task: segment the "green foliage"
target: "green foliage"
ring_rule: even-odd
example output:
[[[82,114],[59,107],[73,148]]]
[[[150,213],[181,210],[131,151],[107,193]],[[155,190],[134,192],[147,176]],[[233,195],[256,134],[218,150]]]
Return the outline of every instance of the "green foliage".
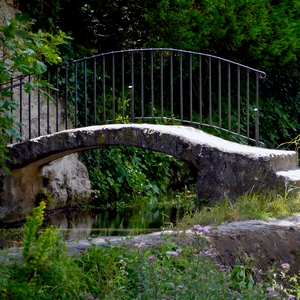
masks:
[[[297,42],[299,38],[299,23],[297,19],[299,5],[298,1],[285,1],[275,4],[267,0],[236,1],[232,0],[214,1],[174,1],[165,0],[158,2],[156,7],[145,8],[145,18],[152,30],[148,36],[147,46],[171,47],[205,52],[234,58],[246,62],[250,62],[265,68],[274,64],[285,64],[289,62],[294,62],[299,51],[299,46]]]
[[[0,45],[3,50],[3,58],[0,62],[0,83],[3,87],[0,92],[0,165],[7,170],[2,161],[9,158],[4,154],[7,152],[6,147],[10,137],[20,138],[18,131],[14,127],[14,123],[18,126],[22,125],[14,120],[12,113],[18,106],[13,100],[12,92],[7,87],[7,82],[17,76],[33,74],[40,75],[46,72],[47,68],[46,64],[58,64],[62,61],[58,47],[65,42],[68,38],[61,30],[56,36],[50,33],[46,33],[40,30],[36,33],[30,32],[30,26],[35,22],[27,15],[18,13],[11,19],[2,13],[7,25],[0,26]],[[48,87],[53,88],[53,86],[35,76],[31,82],[25,84],[24,88],[27,93],[36,90],[45,95],[50,96],[44,92],[43,88]]]
[[[87,165],[95,195],[98,200],[99,204],[121,205],[123,203],[129,205],[136,203],[142,204],[141,199],[149,204],[157,204],[161,195],[167,192],[171,187],[179,190],[188,185],[195,183],[195,174],[191,173],[187,163],[176,159],[171,156],[149,150],[132,147],[115,147],[101,148],[81,154],[82,161]]]
[[[38,193],[36,197],[36,205],[38,206],[43,201],[47,207],[49,209],[54,208],[53,205],[54,205],[53,200],[52,194],[46,190],[42,188],[41,188]]]
[[[22,260],[11,260],[4,251],[0,251],[0,297],[5,300],[14,299],[65,299],[161,299],[165,298],[184,299],[264,299],[268,298],[281,299],[299,297],[299,275],[289,274],[289,263],[283,263],[278,275],[274,270],[270,270],[272,276],[264,282],[255,283],[254,270],[249,263],[234,266],[232,270],[218,264],[214,249],[205,235],[211,233],[211,227],[196,225],[192,228],[193,235],[182,235],[176,238],[162,235],[164,242],[154,247],[146,247],[145,243],[141,242],[134,244],[130,241],[114,246],[108,243],[105,247],[98,247],[94,245],[81,253],[79,257],[70,256],[60,232],[51,227],[42,232],[41,227],[45,205],[43,201],[27,219]]]
[[[253,278],[252,269],[243,265],[238,265],[234,267],[231,274],[231,285],[236,289],[240,291],[244,289],[252,289],[255,283],[254,282]]]
[[[33,210],[32,215],[28,216],[25,228],[25,235],[23,244],[22,261],[8,262],[5,257],[1,258],[0,263],[2,272],[0,278],[0,293],[1,299],[79,299],[83,299],[83,285],[80,280],[81,273],[73,259],[68,254],[66,246],[59,232],[52,227],[46,229],[42,232],[41,227],[43,220],[43,215],[46,203],[42,202],[39,206]]]
[[[254,284],[251,289],[244,288],[239,291],[234,288],[230,288],[228,283],[230,274],[220,270],[214,261],[214,253],[203,237],[196,233],[191,240],[185,240],[182,244],[172,241],[172,239],[165,237],[166,241],[162,245],[151,248],[146,247],[144,243],[137,243],[134,247],[130,247],[123,245],[116,247],[110,245],[106,248],[93,247],[87,250],[85,255],[79,259],[79,263],[84,269],[90,287],[89,294],[92,299],[98,298],[115,299],[160,299],[164,298],[185,299],[217,299],[221,298],[230,299],[263,299],[264,293],[262,289]],[[93,282],[93,278],[99,278],[98,282]]]

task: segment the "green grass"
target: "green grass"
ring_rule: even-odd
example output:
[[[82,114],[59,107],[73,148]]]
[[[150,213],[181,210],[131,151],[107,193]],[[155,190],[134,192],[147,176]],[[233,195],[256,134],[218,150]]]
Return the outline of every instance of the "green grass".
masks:
[[[283,195],[273,191],[268,193],[252,193],[249,195],[246,194],[234,200],[226,198],[212,206],[203,206],[192,214],[187,214],[183,219],[179,227],[186,227],[194,224],[209,225],[218,225],[229,222],[236,221],[260,219],[283,218],[300,213],[300,195],[292,195],[291,191],[287,191]]]

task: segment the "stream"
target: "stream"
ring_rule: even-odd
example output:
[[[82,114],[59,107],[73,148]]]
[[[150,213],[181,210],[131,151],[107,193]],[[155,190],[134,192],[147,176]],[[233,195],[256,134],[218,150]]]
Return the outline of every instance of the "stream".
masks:
[[[111,209],[80,211],[76,210],[64,212],[65,211],[55,211],[46,215],[44,223],[44,227],[48,227],[51,225],[66,231],[66,239],[71,240],[99,236],[130,236],[158,231],[173,228],[181,219],[183,215],[183,211],[181,209],[171,208],[158,208],[156,207],[150,208],[149,207],[144,209],[139,208]]]

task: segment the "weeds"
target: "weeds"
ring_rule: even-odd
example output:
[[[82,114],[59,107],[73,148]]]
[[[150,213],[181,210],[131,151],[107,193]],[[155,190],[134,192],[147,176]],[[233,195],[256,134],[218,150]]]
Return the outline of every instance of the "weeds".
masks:
[[[94,246],[87,250],[78,257],[69,256],[65,242],[59,232],[52,227],[42,231],[41,227],[45,203],[41,202],[39,207],[34,209],[32,215],[27,217],[27,222],[24,229],[25,233],[23,244],[22,259],[10,261],[5,252],[1,252],[0,266],[1,270],[0,283],[0,299],[7,299],[147,299],[263,299],[263,290],[259,287],[254,286],[250,289],[238,290],[230,285],[230,274],[222,269],[214,260],[214,251],[202,236],[210,233],[211,228],[198,225],[193,228],[193,236],[179,244],[170,237],[165,237],[165,241],[162,245],[149,248],[143,243],[132,245],[128,243],[117,246],[108,245],[102,248]]]
[[[262,194],[258,193],[253,193],[250,195],[245,194],[234,201],[228,198],[226,198],[213,206],[204,206],[191,215],[186,215],[182,220],[180,227],[185,227],[189,224],[218,225],[226,222],[235,221],[260,219],[279,218],[287,217],[295,214],[300,213],[300,196],[293,196],[289,193],[289,189],[282,195],[274,191]]]

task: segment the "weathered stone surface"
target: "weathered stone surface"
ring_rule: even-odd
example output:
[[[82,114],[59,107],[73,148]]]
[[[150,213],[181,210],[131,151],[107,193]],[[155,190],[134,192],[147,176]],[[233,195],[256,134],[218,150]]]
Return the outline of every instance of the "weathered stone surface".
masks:
[[[6,222],[14,222],[24,220],[27,214],[31,213],[33,208],[35,207],[35,197],[39,190],[42,185],[41,168],[39,167],[26,167],[24,168],[11,170],[12,174],[8,174],[2,171],[1,174],[0,202],[0,220]]]
[[[89,179],[89,175],[87,170],[83,163],[78,160],[77,154],[74,154],[66,156],[54,161],[43,167],[42,171],[43,187],[52,195],[53,201],[52,206],[48,206],[47,208],[54,208],[73,207],[81,204],[90,203],[92,199],[92,195],[91,185]]]
[[[217,250],[218,254],[217,258],[222,263],[230,267],[240,264],[251,262],[252,267],[256,269],[258,275],[264,274],[270,269],[274,267],[278,270],[282,263],[289,263],[291,267],[290,274],[299,274],[300,254],[299,256],[300,240],[300,216],[295,216],[284,219],[260,220],[254,220],[233,222],[219,226],[209,238],[211,242]]]

